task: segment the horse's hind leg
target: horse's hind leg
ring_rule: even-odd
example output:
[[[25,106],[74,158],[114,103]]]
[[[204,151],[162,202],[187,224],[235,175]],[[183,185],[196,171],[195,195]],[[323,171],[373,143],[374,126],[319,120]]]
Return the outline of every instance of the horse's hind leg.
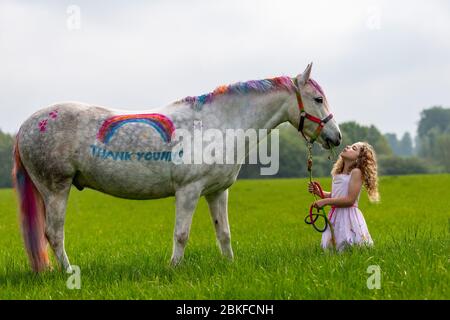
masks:
[[[209,207],[212,220],[215,227],[216,235],[218,242],[220,245],[221,251],[224,256],[230,259],[233,259],[233,253],[231,245],[231,240],[229,223],[228,218],[228,189],[221,191],[205,196]]]
[[[56,192],[48,192],[44,198],[46,213],[46,236],[51,246],[60,265],[67,271],[71,271],[71,267],[64,246],[64,227],[67,202],[71,185],[69,182],[60,190]]]

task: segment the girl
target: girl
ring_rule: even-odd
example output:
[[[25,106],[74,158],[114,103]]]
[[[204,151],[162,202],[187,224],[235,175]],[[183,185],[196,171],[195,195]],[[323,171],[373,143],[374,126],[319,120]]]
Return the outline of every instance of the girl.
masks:
[[[357,244],[372,246],[373,242],[368,230],[364,217],[358,207],[358,202],[362,186],[366,188],[370,202],[379,202],[376,154],[372,146],[365,142],[358,142],[350,146],[346,146],[341,153],[332,170],[332,192],[323,192],[324,197],[313,204],[316,208],[320,208],[330,204],[332,208],[329,215],[329,219],[334,229],[334,238],[337,250],[342,251],[345,247]],[[322,248],[333,248],[333,241],[330,229],[329,227],[322,235]],[[320,196],[320,191],[315,185],[310,183],[307,191]]]

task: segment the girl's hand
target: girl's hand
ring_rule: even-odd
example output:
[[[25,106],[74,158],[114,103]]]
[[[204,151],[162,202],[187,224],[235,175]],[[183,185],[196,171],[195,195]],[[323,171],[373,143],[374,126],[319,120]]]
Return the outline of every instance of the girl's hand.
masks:
[[[319,209],[327,205],[328,205],[327,200],[328,199],[321,199],[319,200],[318,200],[313,203],[313,207],[317,208],[318,209]]]
[[[319,189],[317,187],[314,183],[310,182],[309,181],[308,188],[308,192],[318,195],[320,195]]]

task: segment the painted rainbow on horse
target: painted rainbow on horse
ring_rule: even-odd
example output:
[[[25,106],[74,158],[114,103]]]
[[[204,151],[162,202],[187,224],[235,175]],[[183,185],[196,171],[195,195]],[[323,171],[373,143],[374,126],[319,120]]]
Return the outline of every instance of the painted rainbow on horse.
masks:
[[[127,124],[132,123],[142,123],[147,124],[155,128],[160,135],[164,142],[171,142],[171,137],[175,129],[172,121],[167,117],[161,114],[153,113],[151,114],[145,114],[123,115],[114,116],[109,118],[105,120],[98,132],[97,137],[98,140],[106,144],[108,144],[111,139],[119,128]]]

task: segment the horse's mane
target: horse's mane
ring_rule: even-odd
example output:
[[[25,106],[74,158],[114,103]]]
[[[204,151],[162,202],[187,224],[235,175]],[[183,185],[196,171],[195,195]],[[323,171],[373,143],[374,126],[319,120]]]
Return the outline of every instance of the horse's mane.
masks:
[[[292,92],[295,90],[291,77],[286,76],[282,76],[273,78],[260,80],[253,80],[245,82],[239,82],[232,84],[219,86],[213,91],[209,93],[198,96],[188,96],[174,103],[187,103],[196,108],[200,108],[204,105],[212,102],[217,96],[227,94],[243,94],[253,92],[267,92],[277,90],[286,90]]]
[[[287,76],[280,76],[280,77],[258,80],[252,80],[245,82],[239,82],[232,84],[219,86],[213,91],[209,93],[198,96],[189,96],[175,102],[176,104],[187,103],[191,105],[192,107],[200,109],[204,105],[212,102],[217,96],[225,94],[243,94],[251,92],[267,92],[277,90],[286,90],[292,93],[295,89],[292,79]],[[315,88],[318,92],[324,96],[323,90],[317,82],[310,78],[307,82]]]

